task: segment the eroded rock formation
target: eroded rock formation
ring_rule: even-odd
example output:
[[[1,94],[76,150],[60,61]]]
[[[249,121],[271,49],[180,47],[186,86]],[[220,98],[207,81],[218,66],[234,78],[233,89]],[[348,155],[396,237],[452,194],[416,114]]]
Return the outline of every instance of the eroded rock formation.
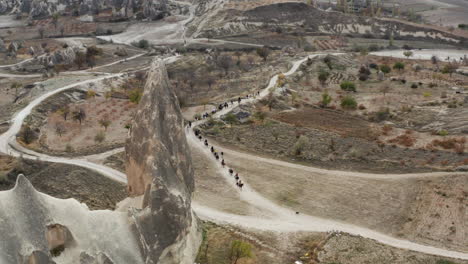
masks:
[[[27,13],[31,19],[38,19],[48,17],[55,13],[67,12],[72,9],[73,14],[80,15],[96,15],[103,11],[112,9],[112,14],[117,17],[122,17],[131,18],[135,12],[140,13],[142,18],[157,19],[163,17],[168,11],[167,4],[167,0],[113,0],[109,1],[105,0],[83,0],[79,1],[73,0],[52,1],[38,0],[0,0],[0,15],[12,13]]]
[[[86,264],[82,257],[87,254],[96,264],[107,263],[144,263],[137,244],[137,237],[131,228],[129,223],[131,219],[126,212],[117,212],[105,210],[97,211],[89,211],[86,205],[80,203],[73,199],[61,200],[41,193],[35,190],[30,183],[23,175],[19,175],[15,188],[8,191],[0,192],[0,234],[0,263],[40,264],[59,263],[73,263]],[[105,261],[106,257],[109,261]]]
[[[200,240],[199,232],[196,219],[191,211],[191,196],[194,189],[193,169],[188,146],[185,135],[182,117],[176,96],[170,85],[165,66],[162,60],[155,60],[149,71],[144,93],[131,130],[131,135],[126,147],[128,188],[130,195],[135,196],[144,195],[143,202],[143,209],[135,213],[135,228],[140,236],[139,241],[146,263],[162,264],[167,263],[192,263],[196,253]]]

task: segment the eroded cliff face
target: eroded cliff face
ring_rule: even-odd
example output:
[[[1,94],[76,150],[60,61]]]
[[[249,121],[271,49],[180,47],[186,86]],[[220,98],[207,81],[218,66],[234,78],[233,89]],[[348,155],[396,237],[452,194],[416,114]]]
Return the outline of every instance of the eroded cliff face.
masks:
[[[148,74],[145,90],[133,123],[130,137],[127,141],[126,149],[128,190],[131,196],[144,195],[142,209],[134,213],[135,223],[134,227],[139,236],[141,249],[146,263],[162,264],[167,263],[193,263],[194,258],[200,241],[200,235],[197,225],[197,221],[191,210],[191,196],[194,189],[193,169],[188,144],[186,140],[182,117],[176,96],[170,85],[165,66],[162,60],[155,60],[152,64]]]

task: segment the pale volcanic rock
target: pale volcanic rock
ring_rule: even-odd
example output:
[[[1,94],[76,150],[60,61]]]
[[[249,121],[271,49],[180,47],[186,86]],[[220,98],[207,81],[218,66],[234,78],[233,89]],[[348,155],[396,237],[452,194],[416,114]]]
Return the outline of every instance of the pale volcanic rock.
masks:
[[[132,125],[130,138],[127,142],[126,149],[128,188],[130,195],[135,196],[144,195],[143,203],[144,207],[141,211],[135,214],[136,223],[135,227],[140,236],[140,245],[145,260],[149,263],[193,263],[200,240],[200,235],[197,225],[197,221],[191,209],[191,198],[194,188],[193,170],[190,152],[184,131],[183,120],[176,96],[170,84],[163,60],[154,60],[149,71],[144,93]]]

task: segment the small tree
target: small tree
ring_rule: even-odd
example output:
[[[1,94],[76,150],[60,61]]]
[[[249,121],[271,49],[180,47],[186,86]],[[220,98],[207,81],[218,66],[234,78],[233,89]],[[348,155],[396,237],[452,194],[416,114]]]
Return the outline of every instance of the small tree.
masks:
[[[139,89],[135,89],[129,92],[129,100],[133,103],[138,104],[140,101],[142,97],[142,91]]]
[[[265,46],[260,48],[259,49],[258,47],[256,51],[259,57],[260,56],[265,61],[266,61],[271,52],[269,48]]]
[[[225,70],[225,75],[227,75],[231,66],[232,66],[232,58],[231,56],[223,55],[224,56],[219,56],[217,62],[218,66]]]
[[[26,144],[30,144],[37,138],[36,134],[29,125],[24,125],[26,126],[23,126],[19,134],[19,136],[24,143]]]
[[[356,92],[356,86],[353,82],[347,81],[345,81],[340,84],[340,88],[345,91],[349,91]]]
[[[60,115],[63,117],[66,122],[68,116],[70,112],[70,109],[68,105],[66,105],[61,108],[59,110]]]
[[[86,55],[82,52],[78,51],[75,56],[74,64],[75,63],[77,65],[78,69],[81,69],[82,65],[86,62]]]
[[[453,62],[449,63],[443,67],[442,72],[442,73],[447,74],[449,74],[451,78],[452,76],[452,74],[456,72],[456,71],[459,67],[459,66],[456,62]]]
[[[396,62],[393,67],[393,69],[395,69],[401,71],[405,68],[405,64],[402,62]]]
[[[79,122],[80,124],[81,125],[84,120],[85,120],[86,116],[85,110],[81,108],[80,109],[73,112],[73,119]]]
[[[59,13],[54,13],[52,16],[52,22],[54,25],[55,29],[57,29],[58,21],[60,16]]]
[[[41,39],[43,39],[45,35],[45,28],[42,26],[41,25],[38,29],[38,32]]]
[[[237,63],[235,64],[240,65],[241,60],[240,59],[241,55],[242,57],[242,52],[241,51],[237,51],[233,54],[237,57]]]
[[[384,97],[385,97],[387,93],[391,90],[391,87],[389,85],[385,85],[381,87],[381,92],[383,93]]]
[[[415,54],[411,51],[406,51],[402,54],[404,54],[404,56],[408,58],[413,56]]]
[[[301,135],[294,145],[293,148],[293,154],[297,156],[301,155],[303,152],[306,146],[308,145],[309,141],[309,140],[306,136],[302,135]]]
[[[149,48],[149,41],[145,39],[143,39],[139,41],[136,45],[136,46],[140,48],[145,49]]]
[[[318,76],[318,79],[321,85],[324,86],[325,86],[330,74],[328,73],[330,72],[322,71],[321,71]]]
[[[357,103],[355,99],[353,97],[349,96],[346,96],[342,98],[341,102],[341,106],[343,109],[354,110],[357,108]]]
[[[252,247],[249,243],[237,240],[234,240],[231,244],[231,249],[230,251],[229,258],[232,264],[237,264],[238,260],[242,258],[251,258],[252,256]]]
[[[262,111],[259,111],[255,112],[254,116],[255,118],[263,123],[266,118],[266,114]]]
[[[103,131],[99,131],[96,135],[94,139],[96,141],[94,142],[101,143],[105,140],[105,136],[106,137],[104,132]]]
[[[438,66],[438,64],[439,60],[437,56],[433,55],[431,58],[431,63],[436,66]]]
[[[322,100],[320,102],[320,106],[325,108],[326,107],[331,103],[332,99],[332,97],[327,93],[323,93],[322,96]]]
[[[206,83],[208,84],[210,91],[211,89],[213,84],[214,85],[216,83],[216,79],[212,76],[207,76],[206,81]]]
[[[273,106],[275,102],[275,98],[272,92],[270,92],[267,97],[266,100],[266,105],[268,106],[269,110],[270,111],[271,111]]]
[[[15,93],[15,99],[14,99],[15,101],[18,96],[19,94],[19,89],[23,87],[23,85],[19,82],[13,82],[10,86],[11,89],[14,89]]]
[[[109,116],[104,116],[100,121],[99,119],[99,124],[106,129],[104,130],[107,131],[107,128],[110,126],[111,122],[108,117]]]
[[[224,119],[232,128],[232,125],[237,123],[238,119],[237,116],[232,113],[230,113],[226,115]]]
[[[55,130],[56,134],[60,137],[65,133],[66,133],[66,129],[64,124],[63,122],[59,122],[55,124]]]

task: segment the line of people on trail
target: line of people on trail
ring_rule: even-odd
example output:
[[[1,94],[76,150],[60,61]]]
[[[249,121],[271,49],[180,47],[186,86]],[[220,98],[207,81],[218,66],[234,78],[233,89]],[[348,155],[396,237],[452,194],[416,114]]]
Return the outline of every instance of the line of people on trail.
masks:
[[[203,113],[200,118],[196,117],[195,118],[196,121],[206,119],[210,117],[212,115],[216,114],[217,112],[229,107],[229,103],[227,102],[225,102],[218,105],[216,109],[215,107],[211,112],[211,114],[207,112]],[[241,103],[243,99],[256,98],[256,96],[260,95],[260,91],[258,91],[253,94],[249,94],[244,97],[239,97],[236,99],[231,99],[230,101],[232,107],[237,100],[238,104],[240,104]],[[188,127],[191,127],[191,122],[189,121],[190,122],[190,126]]]
[[[226,165],[224,158],[224,152],[222,152],[222,151],[218,153],[212,145],[210,148],[207,138],[203,140],[203,138],[199,130],[198,129],[194,129],[194,133],[197,138],[207,147],[209,147],[211,152],[217,161],[221,160],[221,164],[224,169]],[[234,176],[234,178],[236,182],[236,186],[242,191],[244,184],[240,178],[238,173],[236,172]],[[230,176],[233,176],[234,172],[233,168],[229,168],[228,171]]]

